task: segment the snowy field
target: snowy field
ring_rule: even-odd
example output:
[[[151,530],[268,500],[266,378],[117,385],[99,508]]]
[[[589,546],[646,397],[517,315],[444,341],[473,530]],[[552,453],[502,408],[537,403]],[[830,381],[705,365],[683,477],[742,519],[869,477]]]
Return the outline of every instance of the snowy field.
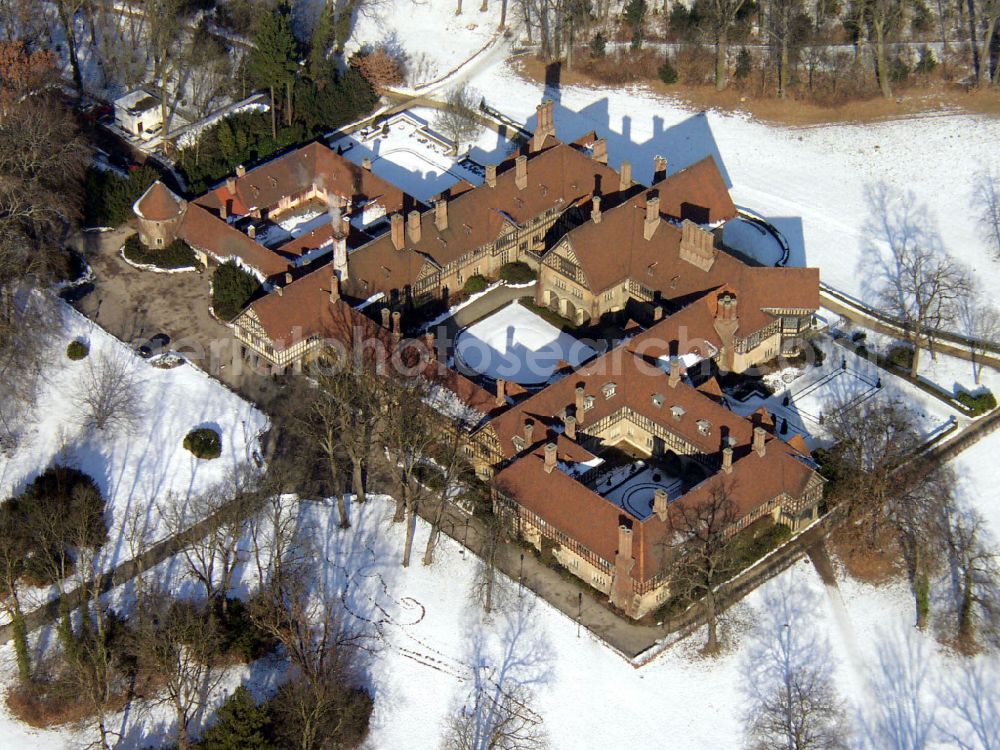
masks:
[[[257,436],[268,426],[265,415],[190,364],[162,370],[133,354],[129,348],[61,302],[62,335],[53,338],[51,361],[37,400],[36,420],[11,457],[0,456],[0,499],[15,495],[51,464],[75,466],[94,478],[106,500],[110,538],[98,563],[104,571],[132,556],[129,541],[134,517],[147,544],[164,537],[167,532],[158,507],[183,504],[186,499],[223,480],[237,466],[250,462],[257,445]],[[117,355],[132,359],[142,391],[138,411],[142,419],[133,431],[107,433],[82,427],[76,399],[85,368],[99,357]],[[199,460],[181,446],[186,433],[197,427],[211,427],[221,434],[222,456],[210,461]],[[90,343],[89,357],[74,363],[65,356],[66,345],[76,338]],[[47,598],[50,592],[37,591],[35,596]]]
[[[501,378],[524,385],[539,385],[550,379],[561,361],[566,361],[575,367],[595,354],[593,349],[552,325],[537,315],[515,302],[459,333],[456,342],[456,351],[463,370],[479,373],[494,379]]]

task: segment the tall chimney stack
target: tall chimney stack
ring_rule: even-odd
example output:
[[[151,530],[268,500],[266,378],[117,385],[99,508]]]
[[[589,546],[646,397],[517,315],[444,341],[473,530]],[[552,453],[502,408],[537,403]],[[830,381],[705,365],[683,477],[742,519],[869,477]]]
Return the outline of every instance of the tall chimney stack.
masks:
[[[630,162],[626,161],[622,161],[620,166],[619,175],[620,179],[619,190],[624,191],[631,187],[632,183],[632,168]]]
[[[527,156],[522,154],[516,157],[515,162],[515,184],[518,190],[524,190],[527,186]]]
[[[668,384],[671,388],[675,388],[681,381],[683,368],[679,357],[673,356],[670,359],[670,367],[668,379]]]
[[[428,354],[428,361],[432,363],[437,362],[437,352],[434,332],[432,330],[428,330],[425,334],[425,343]]]
[[[727,445],[722,451],[722,471],[727,474],[732,473],[733,448]]]
[[[370,171],[372,167],[372,162],[371,157],[365,156],[362,161],[362,167],[367,170]]]
[[[401,338],[401,313],[397,310],[392,313],[392,338],[397,344]]]
[[[448,204],[446,199],[442,197],[437,200],[434,205],[435,211],[435,225],[439,232],[448,229]]]
[[[532,141],[532,150],[537,151],[541,150],[548,135],[555,135],[553,111],[553,102],[547,99],[537,106],[536,111],[536,120],[537,122]]]
[[[241,164],[236,166],[235,171],[236,177],[244,177],[246,173],[246,169],[244,165]]]
[[[335,275],[331,275],[331,288],[329,298],[331,304],[337,302],[340,298],[340,279]]]
[[[592,199],[592,206],[591,217],[594,223],[600,223],[602,218],[601,211],[601,196],[595,195]]]
[[[389,329],[390,325],[391,312],[388,307],[383,307],[381,310],[381,315],[382,327],[385,329]]]
[[[763,427],[759,426],[755,426],[753,429],[753,438],[752,447],[759,457],[764,457],[766,451],[765,444],[765,431]]]
[[[485,182],[487,186],[493,188],[496,186],[497,170],[497,166],[494,164],[487,164],[485,167]]]
[[[567,415],[564,420],[565,434],[568,439],[576,441],[576,427],[577,421],[575,417],[571,415]]]
[[[575,414],[578,426],[584,424],[584,415],[585,407],[584,403],[585,399],[585,391],[583,386],[577,386],[575,390]]]
[[[666,158],[660,155],[656,155],[654,158],[654,176],[653,181],[657,182],[661,181],[666,178],[667,164]]]
[[[526,420],[524,423],[524,435],[526,443],[530,446],[532,443],[532,439],[534,426],[534,422],[531,420]]]
[[[403,226],[404,222],[402,214],[395,213],[390,217],[391,233],[391,239],[395,249],[402,250],[405,244],[404,233]]]
[[[632,529],[622,523],[619,527],[619,541],[617,555],[625,559],[632,559]]]
[[[502,378],[498,378],[496,381],[496,405],[499,407],[506,405],[506,381]]]
[[[662,522],[666,520],[668,509],[668,494],[664,488],[656,488],[654,492],[653,511],[659,518]]]
[[[419,243],[421,236],[421,217],[419,211],[415,210],[411,210],[408,215],[407,228],[410,241],[414,243]]]
[[[604,138],[598,138],[594,143],[592,149],[592,157],[594,161],[604,164],[607,164],[608,160],[607,143]]]
[[[655,191],[651,191],[646,198],[646,215],[644,225],[644,239],[648,241],[651,240],[659,226],[661,220],[659,211],[660,201],[659,194]]]
[[[555,443],[550,442],[545,445],[544,452],[544,469],[546,473],[551,473],[556,468],[557,458],[557,447]]]

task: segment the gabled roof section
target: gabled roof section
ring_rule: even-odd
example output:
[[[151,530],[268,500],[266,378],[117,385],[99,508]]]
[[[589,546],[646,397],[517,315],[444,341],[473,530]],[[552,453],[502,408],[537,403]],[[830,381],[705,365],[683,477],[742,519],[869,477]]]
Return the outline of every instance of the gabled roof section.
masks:
[[[738,214],[721,173],[712,157],[708,156],[694,164],[669,176],[651,187],[659,192],[661,213],[677,221],[688,219],[699,224],[714,224],[732,219]]]
[[[162,182],[156,179],[136,202],[133,206],[134,212],[141,218],[154,221],[166,221],[176,218],[184,208],[185,202]]]
[[[280,274],[287,270],[288,262],[265,247],[233,227],[196,203],[189,204],[180,227],[179,236],[194,248],[206,252],[222,262],[232,257],[238,259],[248,266],[257,270],[265,278]]]

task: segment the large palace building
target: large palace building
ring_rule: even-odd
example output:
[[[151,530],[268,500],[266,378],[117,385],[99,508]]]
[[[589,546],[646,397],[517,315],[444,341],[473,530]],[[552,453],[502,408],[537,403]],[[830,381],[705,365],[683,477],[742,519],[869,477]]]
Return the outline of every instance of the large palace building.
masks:
[[[141,240],[153,249],[183,239],[206,261],[234,261],[257,275],[266,291],[231,322],[245,358],[278,373],[318,357],[331,340],[345,343],[362,334],[399,346],[407,320],[419,318],[422,305],[447,302],[473,275],[494,276],[505,264],[522,261],[537,271],[533,300],[579,327],[616,314],[629,319],[626,336],[575,369],[563,363],[545,386],[532,390],[501,380],[467,377],[448,367],[428,333],[428,373],[449,397],[436,401],[448,424],[463,434],[469,459],[494,489],[495,509],[522,539],[550,551],[564,567],[607,595],[614,606],[636,619],[656,609],[671,596],[671,507],[696,506],[723,492],[736,512],[724,534],[734,534],[763,519],[787,525],[794,533],[815,520],[824,485],[802,440],[783,441],[766,411],[744,418],[729,408],[715,374],[738,373],[799,349],[820,301],[817,269],[761,266],[725,245],[722,229],[738,215],[716,163],[710,157],[668,176],[666,161],[657,157],[651,186],[634,181],[630,163],[609,167],[606,142],[592,133],[570,144],[556,139],[551,101],[538,107],[538,129],[517,154],[497,165],[486,165],[483,185],[460,182],[425,205],[319,142],[300,148],[249,171],[238,168],[235,175],[189,203],[157,181],[135,204]],[[313,204],[330,217],[295,237],[281,229],[282,218]]]

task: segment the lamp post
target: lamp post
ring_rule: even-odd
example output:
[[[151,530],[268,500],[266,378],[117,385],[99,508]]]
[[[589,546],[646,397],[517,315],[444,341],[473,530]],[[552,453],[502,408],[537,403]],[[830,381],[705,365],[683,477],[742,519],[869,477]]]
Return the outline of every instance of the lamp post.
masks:
[[[519,583],[519,599],[522,594],[523,590],[523,572],[524,554],[523,551],[520,555],[520,560]]]
[[[581,636],[581,630],[582,608],[582,591],[578,593],[578,605],[577,628],[577,637],[580,638]]]
[[[465,520],[465,526],[462,543],[463,547],[463,554],[467,544],[467,539],[470,521],[470,517],[468,515]]]

